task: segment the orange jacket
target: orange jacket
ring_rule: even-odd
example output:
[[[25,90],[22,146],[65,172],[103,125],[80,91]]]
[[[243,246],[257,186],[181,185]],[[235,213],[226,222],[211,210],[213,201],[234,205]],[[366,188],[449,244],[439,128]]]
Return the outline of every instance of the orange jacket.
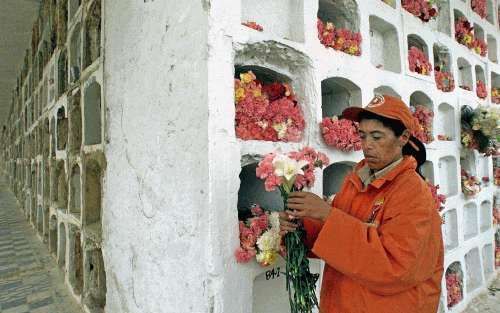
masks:
[[[312,219],[303,220],[307,235],[307,245],[311,248],[314,255],[325,261],[320,301],[320,313],[436,313],[440,297],[444,255],[441,231],[441,221],[429,188],[415,171],[417,161],[412,157],[404,157],[401,163],[381,178],[374,179],[363,192],[361,179],[353,172],[346,177],[340,190],[334,199],[330,215],[324,224]],[[373,224],[366,223],[375,207],[379,209]],[[365,164],[363,160],[357,165],[356,170]]]

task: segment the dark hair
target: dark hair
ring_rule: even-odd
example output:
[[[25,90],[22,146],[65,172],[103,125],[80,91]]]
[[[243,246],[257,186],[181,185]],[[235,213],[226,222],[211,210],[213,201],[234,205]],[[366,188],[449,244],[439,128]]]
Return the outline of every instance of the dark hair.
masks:
[[[379,121],[386,127],[392,130],[396,137],[400,137],[406,128],[402,122],[398,120],[389,118],[375,114],[371,112],[365,111],[361,111],[358,116],[359,121],[366,120],[375,120]],[[410,155],[414,157],[417,162],[417,166],[416,171],[423,179],[424,177],[421,172],[421,166],[425,163],[426,159],[426,151],[425,147],[421,141],[410,135],[410,140],[416,147],[417,145],[418,150],[413,147],[409,142],[402,149],[402,155]]]

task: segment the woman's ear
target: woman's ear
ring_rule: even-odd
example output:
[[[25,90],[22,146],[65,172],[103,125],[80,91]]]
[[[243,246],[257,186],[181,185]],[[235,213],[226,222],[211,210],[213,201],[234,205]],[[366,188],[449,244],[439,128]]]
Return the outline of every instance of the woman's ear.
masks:
[[[401,135],[400,135],[398,139],[401,146],[401,147],[405,146],[408,142],[411,135],[408,129],[405,129]]]

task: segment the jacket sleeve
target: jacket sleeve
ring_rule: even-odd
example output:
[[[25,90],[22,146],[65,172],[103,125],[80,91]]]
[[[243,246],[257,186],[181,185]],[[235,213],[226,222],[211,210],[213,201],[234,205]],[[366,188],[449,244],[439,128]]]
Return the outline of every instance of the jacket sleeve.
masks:
[[[324,260],[327,264],[375,293],[383,295],[390,295],[402,292],[429,278],[432,274],[438,257],[438,252],[431,249],[426,249],[431,238],[431,232],[433,220],[432,215],[433,201],[429,191],[421,182],[410,179],[402,184],[390,197],[386,199],[383,221],[379,227],[370,226],[358,219],[338,209],[333,209],[329,217],[319,233],[313,248],[313,253]]]

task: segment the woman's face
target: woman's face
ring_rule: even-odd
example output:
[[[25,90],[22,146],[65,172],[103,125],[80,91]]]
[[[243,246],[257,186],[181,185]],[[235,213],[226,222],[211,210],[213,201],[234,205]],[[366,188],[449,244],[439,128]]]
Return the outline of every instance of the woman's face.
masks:
[[[396,137],[392,129],[385,127],[379,120],[365,119],[359,123],[359,133],[361,138],[362,148],[366,162],[370,169],[379,170],[383,168],[387,165],[398,159],[402,156],[402,148],[407,142],[409,138],[409,134],[406,129],[401,136]]]

